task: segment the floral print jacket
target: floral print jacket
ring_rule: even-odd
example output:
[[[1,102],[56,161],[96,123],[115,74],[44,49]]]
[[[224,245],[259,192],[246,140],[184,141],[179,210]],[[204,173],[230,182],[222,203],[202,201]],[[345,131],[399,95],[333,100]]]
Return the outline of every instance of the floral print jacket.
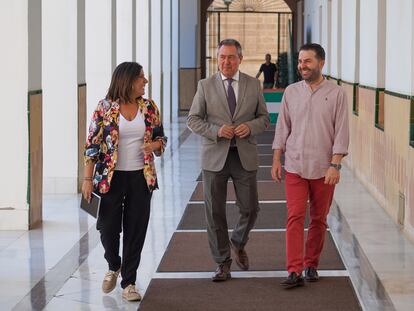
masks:
[[[115,170],[117,159],[119,135],[119,124],[120,106],[118,102],[104,99],[99,102],[97,107],[93,114],[89,128],[84,157],[86,165],[92,161],[95,165],[93,180],[94,190],[103,193],[108,193],[112,177]],[[159,111],[156,105],[152,100],[140,98],[138,101],[139,109],[145,120],[145,126],[144,143],[148,143],[152,141],[162,141],[161,151],[154,152],[158,157],[163,153],[167,142],[160,119]],[[153,154],[144,156],[144,174],[148,187],[151,192],[158,187]]]

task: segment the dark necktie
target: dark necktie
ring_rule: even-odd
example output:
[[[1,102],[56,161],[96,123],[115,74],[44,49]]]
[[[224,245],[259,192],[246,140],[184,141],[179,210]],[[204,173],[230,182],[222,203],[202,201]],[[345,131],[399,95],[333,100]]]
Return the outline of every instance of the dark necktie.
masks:
[[[228,83],[227,96],[228,94],[227,99],[228,103],[231,114],[231,116],[233,116],[236,108],[236,98],[234,90],[232,85],[233,79],[227,79]]]

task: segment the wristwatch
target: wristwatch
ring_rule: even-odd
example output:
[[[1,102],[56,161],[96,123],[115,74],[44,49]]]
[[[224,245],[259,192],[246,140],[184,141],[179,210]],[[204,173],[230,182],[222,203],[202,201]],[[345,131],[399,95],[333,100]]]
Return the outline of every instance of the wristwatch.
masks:
[[[330,167],[333,167],[339,171],[341,169],[342,165],[340,164],[338,164],[330,163]]]

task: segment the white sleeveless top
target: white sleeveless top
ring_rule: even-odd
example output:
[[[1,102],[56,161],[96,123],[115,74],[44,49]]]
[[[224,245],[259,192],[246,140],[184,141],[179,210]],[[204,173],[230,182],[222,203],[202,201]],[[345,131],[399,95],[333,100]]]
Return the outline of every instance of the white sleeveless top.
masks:
[[[120,112],[119,132],[118,153],[118,157],[116,165],[115,170],[125,171],[129,171],[140,170],[144,168],[144,154],[141,148],[144,142],[145,124],[143,115],[138,111],[135,118],[131,121],[129,121],[123,117]]]

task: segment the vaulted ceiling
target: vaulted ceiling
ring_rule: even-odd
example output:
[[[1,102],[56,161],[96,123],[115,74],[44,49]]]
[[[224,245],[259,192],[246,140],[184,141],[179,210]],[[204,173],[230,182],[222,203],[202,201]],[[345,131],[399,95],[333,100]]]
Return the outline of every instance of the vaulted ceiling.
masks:
[[[253,12],[257,11],[264,12],[292,12],[292,11],[288,4],[283,0],[233,0],[229,6],[229,11],[242,11]],[[213,0],[208,10],[226,10],[227,6],[223,0]]]

